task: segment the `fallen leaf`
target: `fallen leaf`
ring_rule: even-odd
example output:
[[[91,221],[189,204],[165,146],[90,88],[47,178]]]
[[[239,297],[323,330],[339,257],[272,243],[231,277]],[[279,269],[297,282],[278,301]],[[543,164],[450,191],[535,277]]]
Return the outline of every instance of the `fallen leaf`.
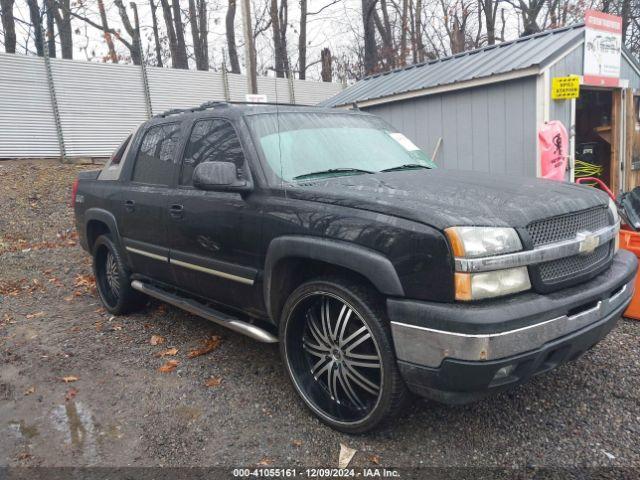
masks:
[[[79,380],[79,378],[75,376],[65,376],[61,378],[64,383],[70,383]]]
[[[380,465],[380,457],[377,455],[373,454],[368,457],[369,461],[376,465]]]
[[[187,355],[187,358],[191,359],[203,355],[207,354],[217,348],[220,343],[221,338],[218,336],[213,336],[203,342],[203,347],[197,349],[191,349]]]
[[[160,367],[159,367],[158,371],[163,373],[167,373],[171,372],[176,369],[176,368],[179,364],[179,361],[175,360],[168,360],[167,362]]]
[[[268,466],[272,464],[273,462],[274,461],[270,459],[265,457],[259,461],[257,465],[260,466]]]
[[[30,458],[31,458],[32,455],[30,453],[26,452],[22,452],[17,455],[17,459],[20,460],[26,460]]]
[[[159,335],[152,335],[150,340],[150,344],[154,346],[162,344],[165,342],[165,338]]]
[[[114,331],[120,331],[124,328],[120,325],[116,325],[118,324],[111,326],[111,330]]]
[[[353,449],[341,443],[340,442],[340,447],[338,467],[342,469],[347,468],[350,462],[353,458],[357,451],[356,449]]]
[[[70,388],[67,392],[65,396],[65,400],[68,401],[74,399],[78,392],[77,389],[73,388]]]
[[[170,356],[174,356],[178,353],[178,349],[174,347],[162,351],[155,354],[155,356],[160,357]]]
[[[25,390],[24,395],[27,396],[33,394],[35,391],[35,386],[32,386]]]
[[[45,313],[44,311],[40,311],[35,313],[26,315],[27,320],[28,319],[37,318],[42,316],[46,314]]]
[[[294,440],[291,443],[293,446],[298,447],[302,446],[303,442],[300,440],[296,440],[298,439]]]
[[[220,377],[211,377],[205,381],[205,385],[208,387],[216,387],[220,385],[222,380]]]

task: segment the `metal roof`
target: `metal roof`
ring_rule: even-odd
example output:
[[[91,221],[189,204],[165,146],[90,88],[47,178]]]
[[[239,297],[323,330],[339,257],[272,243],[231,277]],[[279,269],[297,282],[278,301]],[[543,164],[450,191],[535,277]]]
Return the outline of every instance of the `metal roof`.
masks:
[[[558,29],[545,31],[506,42],[446,57],[367,77],[333,97],[321,103],[322,106],[340,106],[405,93],[438,87],[542,66],[556,58],[566,49],[576,44],[583,39],[584,23]]]

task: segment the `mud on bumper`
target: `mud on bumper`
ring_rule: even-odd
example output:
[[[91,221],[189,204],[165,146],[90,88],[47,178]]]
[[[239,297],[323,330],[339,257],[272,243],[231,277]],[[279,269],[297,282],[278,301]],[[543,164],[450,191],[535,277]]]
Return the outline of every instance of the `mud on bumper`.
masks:
[[[611,268],[589,282],[548,295],[531,293],[515,296],[507,300],[465,305],[457,304],[438,304],[390,299],[387,303],[399,368],[408,386],[414,393],[447,403],[464,403],[478,399],[492,392],[503,390],[579,357],[609,333],[625,310],[633,294],[633,282],[637,266],[635,256],[624,250],[616,254]]]

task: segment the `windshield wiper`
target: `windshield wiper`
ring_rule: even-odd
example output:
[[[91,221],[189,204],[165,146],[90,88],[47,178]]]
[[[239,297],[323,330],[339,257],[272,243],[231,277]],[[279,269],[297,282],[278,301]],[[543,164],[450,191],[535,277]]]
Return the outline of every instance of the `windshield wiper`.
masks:
[[[304,174],[293,177],[294,180],[303,179],[319,176],[327,174],[340,173],[355,173],[370,174],[376,172],[355,168],[333,168],[330,169],[314,172]]]
[[[430,169],[432,168],[421,164],[405,164],[398,166],[389,168],[381,170],[381,172],[388,172],[404,170],[409,169],[416,169],[421,168],[426,169]]]

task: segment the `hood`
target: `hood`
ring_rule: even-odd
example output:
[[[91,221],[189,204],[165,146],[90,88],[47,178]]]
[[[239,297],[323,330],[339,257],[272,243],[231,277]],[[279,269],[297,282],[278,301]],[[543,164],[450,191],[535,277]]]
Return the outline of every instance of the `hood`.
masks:
[[[335,177],[305,182],[287,188],[287,196],[304,200],[333,204],[391,215],[427,224],[439,229],[455,226],[495,226],[524,227],[533,221],[608,204],[608,197],[603,192],[591,187],[533,178],[515,177],[467,171],[435,169],[431,170],[417,170]]]

